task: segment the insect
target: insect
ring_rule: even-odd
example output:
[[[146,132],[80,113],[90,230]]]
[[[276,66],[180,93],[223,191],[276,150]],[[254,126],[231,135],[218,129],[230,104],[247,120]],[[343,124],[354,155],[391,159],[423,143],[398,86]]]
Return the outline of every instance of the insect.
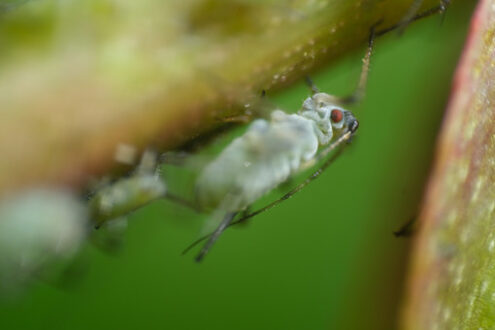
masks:
[[[360,80],[356,90],[350,97],[340,98],[319,91],[308,77],[307,81],[313,93],[303,102],[301,110],[295,114],[288,114],[278,109],[272,112],[269,120],[259,119],[252,122],[245,134],[236,139],[221,152],[219,156],[205,167],[196,183],[196,199],[202,209],[216,209],[215,214],[223,214],[223,220],[210,237],[197,256],[195,261],[201,261],[222,233],[232,222],[237,214],[247,209],[258,199],[281,184],[294,175],[314,165],[331,151],[352,137],[359,127],[359,122],[351,112],[342,106],[359,100],[363,97],[369,69],[369,63],[373,48],[375,33],[375,25],[370,32],[368,47],[363,63]]]
[[[91,219],[97,228],[109,221],[122,217],[149,203],[154,200],[166,197],[167,191],[164,181],[160,178],[155,153],[147,149],[144,153],[139,164],[136,169],[130,176],[122,178],[110,184],[104,186],[96,190],[91,197],[88,204]]]
[[[73,191],[56,187],[38,187],[20,191],[1,199],[0,205],[0,296],[7,291],[16,291],[51,267],[68,261],[75,256],[85,241],[89,229],[86,206]]]

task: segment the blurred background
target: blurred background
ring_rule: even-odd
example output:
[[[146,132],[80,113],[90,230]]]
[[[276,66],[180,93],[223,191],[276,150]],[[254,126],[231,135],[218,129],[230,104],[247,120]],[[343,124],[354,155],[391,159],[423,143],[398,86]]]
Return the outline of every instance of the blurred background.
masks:
[[[475,1],[454,1],[443,21],[436,16],[411,24],[402,36],[393,33],[377,39],[365,101],[352,109],[360,122],[360,129],[354,141],[322,177],[282,205],[255,218],[244,226],[228,229],[201,265],[193,262],[194,252],[182,257],[180,252],[196,238],[206,218],[166,201],[159,201],[131,215],[124,243],[117,253],[107,253],[89,244],[78,258],[76,267],[63,286],[39,280],[22,294],[0,300],[0,329],[196,329],[394,329],[398,317],[408,261],[409,238],[395,238],[392,233],[416,215],[433,156],[435,140],[447,101],[453,73],[463,45]],[[361,67],[362,49],[331,66],[317,71],[311,76],[321,91],[344,96],[355,87]],[[277,94],[268,94],[269,100],[283,109],[297,110],[308,93],[307,87],[301,82]],[[182,185],[180,169],[166,169],[165,176],[172,186]],[[277,190],[259,202],[260,206],[284,193]]]

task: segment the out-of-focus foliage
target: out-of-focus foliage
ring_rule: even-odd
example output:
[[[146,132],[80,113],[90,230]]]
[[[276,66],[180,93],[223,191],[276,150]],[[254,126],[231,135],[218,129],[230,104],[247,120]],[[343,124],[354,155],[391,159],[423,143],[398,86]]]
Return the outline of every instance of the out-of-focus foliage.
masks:
[[[244,111],[243,105],[256,99],[262,90],[275,90],[287,85],[311,70],[365,43],[371,26],[380,20],[384,28],[397,23],[410,6],[409,0],[296,0],[247,1],[187,0],[173,1],[151,0],[94,0],[74,1],[32,0],[2,13],[0,19],[0,108],[2,112],[0,123],[0,152],[7,161],[0,162],[0,192],[42,182],[70,184],[75,187],[85,186],[89,175],[101,175],[114,165],[113,154],[118,143],[129,143],[141,148],[151,145],[166,148],[174,147],[219,124],[223,117]],[[422,8],[438,7],[438,0],[426,0]]]
[[[44,271],[58,261],[68,260],[76,254],[87,235],[89,229],[87,209],[82,202],[68,191],[64,190],[46,189],[37,188],[29,190],[16,195],[5,198],[0,202],[0,295],[17,290],[33,279],[40,278]]]
[[[494,280],[495,258],[495,221],[495,86],[495,0],[482,0],[479,4],[471,24],[469,39],[456,74],[450,102],[436,152],[436,159],[420,218],[423,227],[414,250],[414,264],[410,276],[409,303],[404,324],[406,329],[493,329],[495,325],[495,284]]]

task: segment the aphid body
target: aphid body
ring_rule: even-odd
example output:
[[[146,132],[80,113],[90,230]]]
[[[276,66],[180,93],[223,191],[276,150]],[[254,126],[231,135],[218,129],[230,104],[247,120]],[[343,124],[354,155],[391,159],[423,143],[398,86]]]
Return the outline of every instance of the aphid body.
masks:
[[[271,113],[270,120],[258,119],[252,123],[245,134],[235,140],[213,161],[203,170],[196,184],[196,198],[203,209],[220,208],[227,212],[238,212],[249,206],[259,198],[285,181],[300,170],[302,165],[312,160],[316,155],[320,146],[326,145],[333,141],[335,136],[340,136],[349,131],[354,132],[358,126],[358,122],[351,112],[336,105],[333,97],[325,93],[317,93],[305,100],[300,111],[296,114],[288,114],[280,110],[276,110]]]
[[[79,250],[87,236],[89,227],[87,211],[84,203],[75,196],[72,191],[52,187],[50,188],[31,188],[0,200],[0,292],[14,290],[26,283],[49,267],[60,262],[70,260]]]
[[[102,188],[93,196],[89,202],[89,208],[91,212],[91,219],[95,222],[97,227],[107,221],[124,216],[159,198],[163,198],[166,192],[165,184],[157,176],[150,174],[142,174],[119,180],[112,184]]]
[[[213,161],[203,170],[196,184],[196,196],[201,207],[205,209],[220,208],[228,212],[235,212],[243,210],[262,196],[282,183],[301,169],[301,165],[312,160],[315,156],[319,147],[329,144],[335,136],[339,136],[348,131],[356,131],[358,122],[351,112],[336,105],[333,101],[333,97],[325,93],[317,93],[305,100],[301,110],[296,114],[288,114],[280,110],[276,110],[271,113],[270,120],[258,119],[252,123],[245,134],[235,140]]]
[[[96,190],[89,201],[90,218],[94,222],[96,227],[99,227],[107,221],[123,217],[149,203],[157,199],[165,197],[166,193],[166,186],[159,174],[155,153],[148,150],[143,155],[140,163],[134,173],[127,177],[122,178],[110,184],[108,184]]]
[[[210,237],[196,259],[200,261],[225,229],[229,226],[237,213],[246,209],[258,199],[285,181],[291,176],[312,164],[322,155],[349,138],[357,130],[359,123],[351,112],[340,107],[333,96],[325,93],[316,92],[305,100],[300,111],[296,114],[288,114],[280,110],[273,111],[269,120],[259,119],[252,123],[245,134],[235,140],[221,152],[217,158],[205,167],[196,184],[196,199],[202,209],[217,209],[216,214],[223,213],[224,219]],[[319,147],[326,146],[324,151],[318,153]]]

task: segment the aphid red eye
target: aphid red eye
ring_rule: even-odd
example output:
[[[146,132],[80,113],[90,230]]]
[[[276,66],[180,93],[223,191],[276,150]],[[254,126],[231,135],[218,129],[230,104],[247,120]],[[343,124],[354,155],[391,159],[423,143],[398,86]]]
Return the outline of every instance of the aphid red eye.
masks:
[[[340,122],[343,118],[343,116],[342,111],[337,109],[333,109],[331,112],[331,120],[336,123]]]

